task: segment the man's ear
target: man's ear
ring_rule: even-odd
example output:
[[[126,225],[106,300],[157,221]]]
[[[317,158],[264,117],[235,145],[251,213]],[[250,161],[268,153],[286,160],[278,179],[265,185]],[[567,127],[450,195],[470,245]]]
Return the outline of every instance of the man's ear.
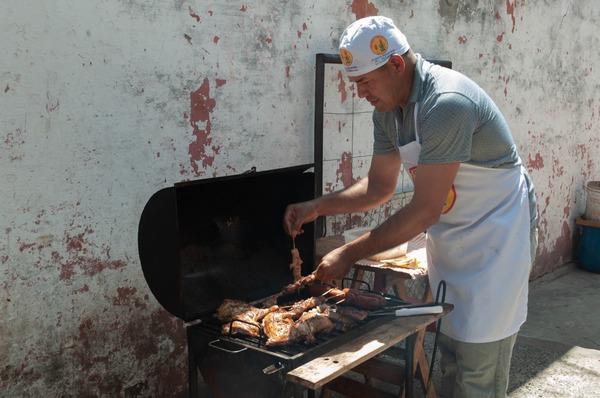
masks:
[[[390,63],[394,69],[397,75],[401,75],[403,74],[406,67],[406,63],[404,59],[401,55],[397,54],[393,54],[390,58],[389,63],[390,61]]]

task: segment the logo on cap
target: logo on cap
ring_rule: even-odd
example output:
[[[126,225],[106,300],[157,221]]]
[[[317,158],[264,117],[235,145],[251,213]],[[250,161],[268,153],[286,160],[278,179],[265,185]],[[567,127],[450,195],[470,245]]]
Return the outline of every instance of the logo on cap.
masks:
[[[340,50],[340,54],[342,62],[345,66],[349,66],[351,65],[353,61],[353,57],[351,52],[344,48],[343,48],[341,49]]]
[[[387,39],[383,36],[381,35],[377,35],[371,40],[370,45],[371,50],[374,54],[378,55],[382,55],[386,53],[388,49],[388,43]]]

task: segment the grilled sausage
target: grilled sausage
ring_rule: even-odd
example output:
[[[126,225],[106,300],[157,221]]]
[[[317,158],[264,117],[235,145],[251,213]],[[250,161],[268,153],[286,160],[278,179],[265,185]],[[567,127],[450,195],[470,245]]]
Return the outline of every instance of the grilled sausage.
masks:
[[[363,293],[355,297],[354,305],[359,308],[369,310],[376,310],[382,308],[381,302],[379,299],[378,295],[370,293]]]
[[[366,292],[353,288],[338,289],[329,285],[324,284],[322,285],[312,285],[308,287],[308,293],[312,296],[316,297],[324,295],[332,301],[343,303],[345,305],[352,305],[359,308],[367,310],[376,310],[385,307],[386,303],[385,298],[382,296],[374,293]]]

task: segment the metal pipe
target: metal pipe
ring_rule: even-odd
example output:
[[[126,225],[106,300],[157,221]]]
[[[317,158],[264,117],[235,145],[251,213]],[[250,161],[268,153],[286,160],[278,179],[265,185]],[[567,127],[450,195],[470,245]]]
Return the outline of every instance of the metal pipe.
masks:
[[[324,113],[325,64],[341,64],[341,57],[337,54],[330,54],[316,53],[315,88],[314,121],[314,158],[315,180],[315,197],[319,197],[323,195],[323,147]],[[316,220],[315,229],[315,236],[320,237],[324,236],[324,217],[322,216]]]

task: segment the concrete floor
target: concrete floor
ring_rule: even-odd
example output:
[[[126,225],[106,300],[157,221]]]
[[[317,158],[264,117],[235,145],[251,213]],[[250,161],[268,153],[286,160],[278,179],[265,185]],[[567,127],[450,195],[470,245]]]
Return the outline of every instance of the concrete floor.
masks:
[[[528,319],[521,329],[513,353],[508,394],[508,398],[600,398],[600,274],[587,272],[572,266],[568,266],[536,280],[530,284],[529,307]],[[439,361],[435,366],[433,380],[438,398],[444,396],[439,385]],[[415,391],[417,398],[423,397],[420,391]]]
[[[528,321],[522,327],[514,349],[511,367],[511,375],[508,393],[508,398],[600,398],[600,274],[583,271],[573,266],[568,266],[532,282],[530,288]],[[438,398],[443,396],[440,386],[439,352],[438,353],[432,380]],[[426,340],[426,350],[431,352],[433,345],[433,334],[428,332]],[[415,387],[415,398],[423,398],[424,396],[417,381]],[[390,392],[398,391],[391,388],[382,387]],[[342,395],[331,394],[336,398]]]
[[[574,267],[567,267],[530,283],[530,288],[528,321],[522,326],[513,355],[508,396],[512,398],[547,397],[575,398],[600,397],[600,274],[587,272]]]

